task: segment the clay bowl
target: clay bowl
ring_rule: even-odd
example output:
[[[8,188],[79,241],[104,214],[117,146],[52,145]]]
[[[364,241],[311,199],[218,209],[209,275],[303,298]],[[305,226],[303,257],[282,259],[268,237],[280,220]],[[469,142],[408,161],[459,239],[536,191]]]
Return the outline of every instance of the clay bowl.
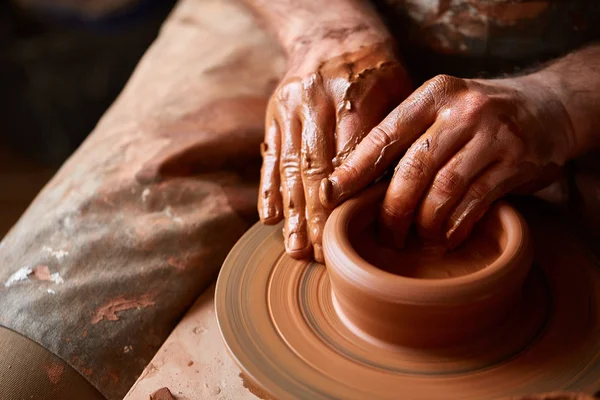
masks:
[[[500,325],[514,307],[518,307],[523,284],[532,263],[532,248],[526,223],[517,211],[504,201],[496,203],[476,226],[470,238],[457,249],[450,252],[441,247],[427,245],[415,238],[409,240],[404,250],[392,250],[380,244],[376,238],[374,223],[386,186],[381,184],[370,189],[357,198],[348,201],[334,211],[326,223],[323,239],[325,261],[331,284],[335,311],[347,327],[365,339],[382,346],[407,346],[421,348],[433,348],[464,345]]]

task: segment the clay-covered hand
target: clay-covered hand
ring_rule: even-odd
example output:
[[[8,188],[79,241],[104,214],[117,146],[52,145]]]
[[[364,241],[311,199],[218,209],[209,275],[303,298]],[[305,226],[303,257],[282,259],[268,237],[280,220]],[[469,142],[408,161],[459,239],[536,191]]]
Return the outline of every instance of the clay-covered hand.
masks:
[[[283,231],[286,250],[294,258],[306,258],[313,255],[317,261],[323,261],[321,238],[324,225],[330,210],[323,206],[319,198],[319,186],[322,179],[328,177],[374,126],[411,92],[407,74],[395,55],[392,45],[386,41],[365,46],[358,36],[351,40],[345,38],[343,47],[338,40],[325,40],[288,56],[288,72],[272,96],[267,110],[265,139],[261,150],[263,157],[258,204],[260,218],[263,223],[274,224],[285,218]]]
[[[471,80],[439,75],[425,83],[376,126],[328,180],[322,180],[321,199],[326,206],[332,207],[358,192],[384,173],[388,168],[396,167],[384,200],[380,215],[381,238],[400,248],[413,222],[423,238],[446,240],[449,247],[455,247],[467,237],[476,222],[496,199],[512,191],[541,189],[572,154],[572,126],[563,105],[548,87],[535,74],[516,78],[492,80]]]

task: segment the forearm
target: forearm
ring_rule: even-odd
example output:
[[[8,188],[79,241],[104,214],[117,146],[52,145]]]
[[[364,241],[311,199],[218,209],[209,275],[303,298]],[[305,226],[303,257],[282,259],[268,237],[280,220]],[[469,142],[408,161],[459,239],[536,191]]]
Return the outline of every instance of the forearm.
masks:
[[[342,42],[355,33],[362,32],[361,36],[363,41],[375,43],[386,40],[390,37],[387,29],[368,0],[244,0],[275,35],[288,54],[299,46],[309,46],[315,42],[323,40],[334,40]]]
[[[532,79],[536,79],[553,92],[562,104],[568,117],[567,122],[569,133],[569,155],[571,159],[592,150],[600,149],[600,44],[596,44],[574,52],[550,64],[545,68],[531,75]]]

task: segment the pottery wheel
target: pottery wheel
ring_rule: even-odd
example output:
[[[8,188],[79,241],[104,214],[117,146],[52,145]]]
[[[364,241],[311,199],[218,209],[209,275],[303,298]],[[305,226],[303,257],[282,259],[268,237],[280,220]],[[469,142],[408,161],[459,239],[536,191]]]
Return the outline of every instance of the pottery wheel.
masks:
[[[484,338],[458,347],[433,350],[376,345],[357,336],[343,324],[334,309],[330,285],[325,266],[319,263],[294,260],[285,254],[280,226],[268,227],[257,224],[244,235],[232,250],[221,270],[216,289],[216,309],[218,322],[227,347],[242,370],[267,392],[277,399],[297,398],[310,399],[500,399],[504,397],[560,390],[592,392],[600,388],[600,282],[597,264],[579,250],[573,250],[574,242],[558,238],[554,246],[562,246],[564,251],[578,251],[577,256],[561,256],[561,250],[546,253],[535,261],[526,283],[522,305],[499,327]]]

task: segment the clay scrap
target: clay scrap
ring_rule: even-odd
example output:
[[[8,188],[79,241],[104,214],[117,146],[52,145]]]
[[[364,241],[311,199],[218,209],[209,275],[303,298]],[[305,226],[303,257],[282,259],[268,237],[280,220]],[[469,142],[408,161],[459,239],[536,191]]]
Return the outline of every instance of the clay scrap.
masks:
[[[176,399],[167,387],[164,387],[157,390],[150,395],[149,400],[176,400]]]

